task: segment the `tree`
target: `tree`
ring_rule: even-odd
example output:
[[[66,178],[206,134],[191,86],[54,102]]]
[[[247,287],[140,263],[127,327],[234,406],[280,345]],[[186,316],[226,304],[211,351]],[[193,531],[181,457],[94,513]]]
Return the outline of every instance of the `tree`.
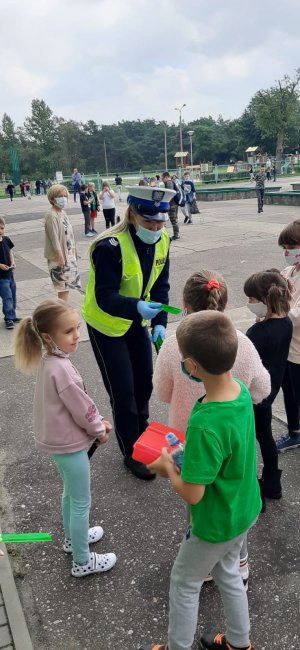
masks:
[[[32,149],[37,150],[37,155],[39,162],[39,174],[46,175],[50,172],[54,173],[56,167],[57,169],[57,160],[59,157],[59,144],[57,136],[57,118],[54,117],[51,109],[43,100],[33,99],[31,105],[32,109],[32,113],[31,117],[26,117],[24,125],[24,133],[26,137],[33,145]]]
[[[258,91],[251,100],[249,108],[254,117],[255,124],[263,136],[276,138],[276,159],[282,160],[285,138],[288,128],[295,122],[298,115],[298,99],[300,95],[299,89],[300,75],[300,68],[298,68],[293,79],[286,75],[282,79],[277,82],[277,85],[265,90]]]
[[[15,125],[13,121],[9,115],[5,113],[4,114],[2,120],[1,129],[3,138],[5,142],[12,146],[16,143],[16,134]]]

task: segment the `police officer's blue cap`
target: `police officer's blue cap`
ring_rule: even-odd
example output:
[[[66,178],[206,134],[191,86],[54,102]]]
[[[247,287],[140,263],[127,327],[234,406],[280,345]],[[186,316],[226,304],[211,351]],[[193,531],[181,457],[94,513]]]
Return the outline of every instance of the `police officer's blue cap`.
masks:
[[[145,219],[152,221],[166,222],[168,219],[169,204],[176,192],[173,190],[168,189],[142,186],[132,186],[127,188],[128,192],[127,203],[133,206],[136,211]]]

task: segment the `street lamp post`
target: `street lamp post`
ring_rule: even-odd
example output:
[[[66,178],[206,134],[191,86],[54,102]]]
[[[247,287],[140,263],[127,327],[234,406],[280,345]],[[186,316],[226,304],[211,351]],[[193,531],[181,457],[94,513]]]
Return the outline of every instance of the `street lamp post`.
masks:
[[[167,125],[165,122],[164,127],[164,144],[165,162],[165,170],[168,170],[168,163],[167,146]]]
[[[175,107],[174,111],[175,110],[179,111],[179,121],[180,139],[180,148],[181,154],[182,154],[183,149],[182,132],[182,120],[181,116],[182,110],[186,105],[187,104],[183,104],[180,108]],[[181,156],[181,169],[182,171],[183,163],[183,159],[182,155]]]
[[[105,159],[106,173],[107,179],[108,177],[108,166],[107,159],[106,142],[104,138],[104,155]]]
[[[186,133],[189,135],[190,139],[190,153],[191,163],[192,179],[194,178],[193,173],[193,156],[192,141],[192,137],[194,133],[194,131],[192,130],[190,130]]]

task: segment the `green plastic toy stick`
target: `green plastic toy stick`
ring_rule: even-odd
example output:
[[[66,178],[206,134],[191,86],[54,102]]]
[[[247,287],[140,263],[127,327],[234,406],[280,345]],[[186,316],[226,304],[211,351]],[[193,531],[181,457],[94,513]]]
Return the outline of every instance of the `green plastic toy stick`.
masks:
[[[182,313],[182,309],[170,306],[171,305],[166,305],[162,304],[160,307],[160,310],[171,314],[178,315]]]
[[[25,533],[23,534],[0,534],[0,543],[23,543],[44,542],[48,542],[52,541],[51,534],[47,533]]]

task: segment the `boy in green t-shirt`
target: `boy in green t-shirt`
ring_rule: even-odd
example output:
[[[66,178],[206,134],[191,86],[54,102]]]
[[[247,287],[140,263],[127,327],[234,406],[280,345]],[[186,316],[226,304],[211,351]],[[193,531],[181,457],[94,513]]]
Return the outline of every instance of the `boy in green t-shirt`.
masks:
[[[213,311],[192,313],[180,323],[176,334],[182,358],[181,368],[194,381],[203,381],[207,394],[194,405],[188,421],[182,469],[180,475],[166,449],[162,451],[161,457],[149,467],[158,474],[169,479],[173,488],[183,500],[189,504],[191,522],[172,570],[170,587],[168,643],[164,645],[145,645],[140,650],[189,650],[192,646],[196,629],[200,590],[208,572],[212,575],[220,591],[224,607],[226,622],[225,634],[201,636],[201,649],[220,650],[254,650],[249,640],[250,629],[247,596],[239,569],[240,550],[247,531],[252,526],[261,510],[260,492],[256,476],[256,449],[253,410],[250,394],[242,383],[232,379],[230,371],[234,363],[238,345],[236,330],[225,314]]]

